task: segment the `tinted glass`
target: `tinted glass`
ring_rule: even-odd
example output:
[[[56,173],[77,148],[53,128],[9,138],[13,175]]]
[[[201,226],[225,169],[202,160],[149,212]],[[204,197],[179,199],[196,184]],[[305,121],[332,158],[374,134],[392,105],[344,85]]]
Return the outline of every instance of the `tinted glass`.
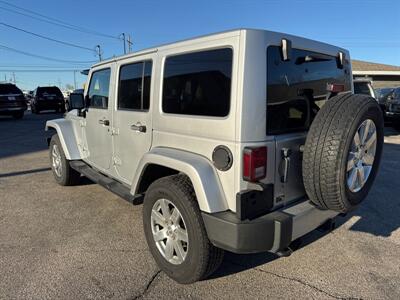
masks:
[[[142,109],[147,110],[149,109],[150,103],[150,92],[151,82],[152,62],[150,61],[146,61],[144,67],[143,89],[143,105]]]
[[[122,66],[120,70],[119,88],[118,109],[148,110],[150,101],[150,91],[151,77],[152,61],[146,61],[144,62],[136,63]]]
[[[37,95],[40,96],[62,96],[62,94],[59,88],[57,87],[38,87],[37,90]]]
[[[103,70],[97,71],[93,73],[91,78],[88,92],[88,96],[90,100],[90,107],[95,108],[107,109],[108,107],[109,90],[111,69],[105,69]]]
[[[368,95],[372,94],[370,92],[369,86],[367,82],[355,82],[354,85],[354,93],[357,94],[363,94]]]
[[[328,83],[344,84],[346,91],[351,90],[348,66],[348,61],[345,61],[344,69],[338,69],[335,57],[309,51],[296,49],[292,49],[292,57],[288,62],[281,59],[280,47],[276,46],[270,46],[267,50],[267,134],[276,134],[307,130],[313,119],[320,108],[324,104],[327,94],[326,88]]]
[[[231,86],[232,62],[233,53],[231,49],[218,49],[169,57],[165,60],[163,90],[163,100],[162,107],[164,112],[168,113],[194,115],[213,116],[222,117],[228,115],[230,106]]]
[[[0,84],[0,94],[4,95],[13,94],[22,94],[22,91],[14,85],[12,84]]]
[[[142,106],[142,88],[143,66],[143,62],[121,66],[120,71],[119,92],[118,105],[118,109],[131,109],[140,110]]]

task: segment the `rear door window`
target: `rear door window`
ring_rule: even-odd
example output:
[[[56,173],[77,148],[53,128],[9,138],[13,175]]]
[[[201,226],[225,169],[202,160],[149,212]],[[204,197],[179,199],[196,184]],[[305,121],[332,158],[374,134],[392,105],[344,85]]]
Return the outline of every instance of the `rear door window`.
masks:
[[[134,63],[121,66],[120,73],[119,83],[118,106],[118,110],[148,110],[150,101],[150,89],[151,77],[152,61],[146,61],[144,62]]]
[[[37,90],[37,94],[38,96],[53,97],[62,97],[62,94],[59,88],[57,87],[39,87]]]
[[[17,95],[22,94],[22,91],[14,85],[12,84],[0,84],[0,95],[19,94]]]
[[[220,49],[191,53],[167,57],[165,62],[164,73],[162,108],[165,113],[206,116],[224,117],[228,115],[230,106],[232,67],[233,51],[229,48]]]
[[[93,72],[90,82],[88,93],[90,103],[90,107],[93,108],[106,109],[108,108],[109,90],[110,82],[111,68],[105,69]]]
[[[337,67],[336,57],[310,51],[297,49],[292,49],[292,58],[288,61],[283,61],[281,57],[281,48],[278,46],[269,46],[267,50],[267,125],[266,131],[268,135],[287,133],[308,130],[311,122],[320,108],[324,104],[327,94],[327,83],[344,84],[346,92],[351,90],[351,81],[347,61],[342,69]]]

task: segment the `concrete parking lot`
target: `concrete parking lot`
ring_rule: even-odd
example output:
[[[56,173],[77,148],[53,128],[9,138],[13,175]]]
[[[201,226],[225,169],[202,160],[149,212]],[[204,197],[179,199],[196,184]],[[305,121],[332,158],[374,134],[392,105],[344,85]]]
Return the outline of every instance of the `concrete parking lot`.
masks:
[[[339,227],[331,233],[324,234],[316,231],[307,236],[302,247],[287,258],[278,258],[272,254],[242,255],[227,254],[220,270],[209,279],[192,285],[179,285],[160,272],[147,249],[142,227],[142,206],[133,206],[99,186],[85,179],[79,187],[59,187],[53,179],[49,166],[44,126],[46,120],[59,117],[55,114],[27,115],[21,121],[0,117],[0,299],[86,299],[90,298],[137,299],[217,298],[222,299],[257,298],[378,299],[400,299],[400,134],[389,127],[386,131],[383,162],[377,180],[370,194],[361,207],[351,215],[338,219]]]

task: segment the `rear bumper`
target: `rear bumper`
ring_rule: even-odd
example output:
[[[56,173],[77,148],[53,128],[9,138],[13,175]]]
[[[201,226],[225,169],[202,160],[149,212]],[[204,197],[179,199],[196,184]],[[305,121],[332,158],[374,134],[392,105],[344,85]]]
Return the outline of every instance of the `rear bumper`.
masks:
[[[206,213],[202,213],[203,218],[209,239],[217,247],[236,253],[253,253],[269,251],[276,252],[287,248],[291,242],[317,228],[329,220],[334,218],[339,213],[328,210],[321,210],[312,205],[309,201],[304,201],[294,205],[262,216],[252,220],[246,220],[242,221],[238,219],[235,213],[229,211],[210,214]]]
[[[11,115],[15,113],[22,112],[27,110],[27,106],[11,107],[6,107],[2,106],[4,107],[0,107],[0,115]]]
[[[65,104],[64,102],[52,101],[39,101],[35,103],[35,105],[36,109],[41,110],[47,110],[63,109],[65,108]]]

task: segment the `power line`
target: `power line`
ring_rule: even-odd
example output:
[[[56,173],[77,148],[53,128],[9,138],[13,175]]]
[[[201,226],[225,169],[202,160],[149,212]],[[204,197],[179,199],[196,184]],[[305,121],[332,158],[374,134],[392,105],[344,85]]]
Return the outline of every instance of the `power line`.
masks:
[[[110,35],[101,33],[87,29],[81,28],[74,25],[63,22],[57,21],[58,22],[51,21],[53,18],[45,16],[43,17],[37,17],[31,14],[28,14],[8,8],[2,7],[0,7],[0,9],[10,12],[28,17],[39,21],[44,22],[61,27],[89,34],[105,37],[114,39],[120,41],[120,39],[121,38]],[[10,4],[0,0],[0,2],[5,3],[8,5],[15,6],[15,5]],[[43,16],[37,13],[35,13],[36,15],[41,16]],[[22,11],[22,8],[18,8],[21,9]]]
[[[79,61],[65,60],[54,58],[38,55],[23,51],[16,49],[3,45],[0,44],[0,49],[8,50],[9,51],[14,52],[28,56],[34,57],[46,60],[60,62],[69,63],[88,64],[96,62],[97,61]]]
[[[31,32],[27,30],[10,25],[2,22],[0,22],[0,25],[6,26],[6,27],[26,33],[40,38],[55,42],[65,45],[69,46],[86,50],[93,52],[95,52],[95,50],[93,49],[78,45],[72,43],[66,42],[48,37],[35,33]]]

